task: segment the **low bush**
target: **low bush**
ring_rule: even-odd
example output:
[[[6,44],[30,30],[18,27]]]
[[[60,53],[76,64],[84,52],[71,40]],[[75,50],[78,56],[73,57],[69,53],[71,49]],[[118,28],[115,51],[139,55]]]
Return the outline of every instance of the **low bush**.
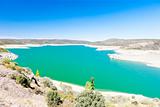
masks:
[[[57,90],[57,88],[53,85],[52,81],[51,81],[47,78],[45,78],[43,82],[45,88],[46,87],[51,88],[53,90]]]
[[[9,52],[7,49],[1,48],[0,47],[0,52]]]
[[[47,93],[47,94],[46,98],[48,107],[56,107],[61,104],[62,104],[62,101],[59,95],[58,96],[58,92],[54,90],[49,90]]]
[[[16,70],[17,63],[15,62],[10,62],[9,64],[9,68],[13,69],[11,70]]]
[[[105,99],[104,98],[100,93],[92,91],[85,91],[83,92],[79,95],[78,96],[76,99],[76,103],[75,107],[105,107]]]
[[[52,84],[53,86],[53,84],[49,79],[45,78],[43,82],[44,86],[45,87],[49,87],[49,89]]]
[[[8,63],[4,63],[6,64],[2,64],[7,68],[9,68],[10,67]]]
[[[34,87],[36,88],[32,91],[37,95],[44,95],[44,93],[43,89],[42,89],[38,87]]]
[[[11,60],[7,58],[3,58],[5,59],[2,59],[2,63],[3,65],[8,64],[12,61]]]
[[[61,90],[62,89],[64,93],[68,93],[72,92],[72,87],[62,83],[61,81],[60,86]]]
[[[74,96],[73,92],[69,92],[65,93],[63,92],[59,92],[59,94],[63,100],[67,100],[71,102],[74,102],[75,100],[75,94]]]
[[[22,75],[17,75],[16,78],[16,83],[20,84],[25,87],[28,88],[30,87],[30,83],[31,81],[26,77]]]
[[[13,70],[16,70],[17,63],[15,62],[10,62],[12,61],[6,58],[4,59],[3,59],[2,63],[4,66]]]
[[[28,67],[24,67],[23,66],[22,71],[30,75],[31,74],[33,73],[31,69]]]
[[[19,75],[15,73],[12,74],[9,74],[8,77],[12,79],[16,80],[16,77]]]

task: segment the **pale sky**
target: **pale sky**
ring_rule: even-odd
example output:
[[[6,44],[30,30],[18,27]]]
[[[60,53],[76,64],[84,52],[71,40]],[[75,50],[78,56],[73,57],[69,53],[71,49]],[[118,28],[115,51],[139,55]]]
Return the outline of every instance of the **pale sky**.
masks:
[[[160,0],[33,0],[16,0],[6,0],[4,1],[0,1],[0,38],[43,38],[62,39],[66,39],[89,40],[94,41],[97,40],[104,40],[110,38],[160,38]]]

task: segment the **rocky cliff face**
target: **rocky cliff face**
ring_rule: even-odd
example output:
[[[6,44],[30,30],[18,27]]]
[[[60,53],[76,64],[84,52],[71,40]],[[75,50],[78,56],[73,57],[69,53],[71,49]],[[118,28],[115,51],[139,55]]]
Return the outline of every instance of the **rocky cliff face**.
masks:
[[[1,89],[0,94],[0,107],[47,107],[46,100],[45,102],[45,97],[39,94],[35,94],[33,90],[29,88],[25,88],[19,84],[16,83],[15,80],[9,78],[10,75],[18,73],[16,71],[8,69],[1,65],[0,66],[0,91]]]

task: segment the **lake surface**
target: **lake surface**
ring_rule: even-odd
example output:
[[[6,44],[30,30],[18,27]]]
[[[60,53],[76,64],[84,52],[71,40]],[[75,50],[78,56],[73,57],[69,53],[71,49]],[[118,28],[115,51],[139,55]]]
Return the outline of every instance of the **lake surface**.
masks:
[[[86,81],[90,79],[93,76],[95,79],[95,86],[97,89],[108,90],[123,92],[138,94],[140,94],[151,97],[159,97],[160,99],[160,69],[146,66],[146,65],[139,63],[132,62],[128,61],[124,61],[112,60],[107,56],[107,54],[111,54],[115,52],[111,50],[103,51],[96,51],[96,48],[92,48],[78,45],[80,46],[50,46],[36,47],[32,47],[29,49],[10,49],[10,51],[18,55],[19,55],[19,57],[16,61],[21,65],[30,67],[33,71],[35,73],[37,69],[40,71],[40,75],[43,76],[47,76],[52,78],[53,79],[72,83],[84,86]]]

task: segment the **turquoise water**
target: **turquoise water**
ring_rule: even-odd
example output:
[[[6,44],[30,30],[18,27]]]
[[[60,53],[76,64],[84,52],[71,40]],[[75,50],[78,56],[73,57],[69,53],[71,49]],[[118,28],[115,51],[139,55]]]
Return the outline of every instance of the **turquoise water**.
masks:
[[[95,85],[97,89],[117,91],[138,94],[140,94],[151,97],[159,97],[160,99],[160,69],[146,66],[144,64],[126,61],[122,61],[112,60],[107,56],[107,54],[111,54],[115,52],[111,50],[109,51],[96,51],[96,49],[83,46],[46,46],[42,47],[33,47],[29,49],[10,49],[10,51],[14,53],[19,55],[19,58],[16,60],[20,65],[29,67],[35,72],[38,68],[41,76],[47,76],[52,78],[53,79],[59,80],[76,84],[84,86],[86,81],[92,76],[95,77]]]

